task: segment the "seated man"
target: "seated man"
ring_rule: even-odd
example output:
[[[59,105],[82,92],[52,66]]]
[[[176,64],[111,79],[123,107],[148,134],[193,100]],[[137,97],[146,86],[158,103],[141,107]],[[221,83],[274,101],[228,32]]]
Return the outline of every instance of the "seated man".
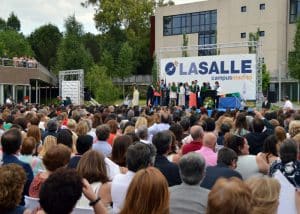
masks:
[[[234,170],[237,166],[237,161],[238,157],[236,153],[231,149],[226,147],[224,147],[218,151],[218,157],[217,166],[213,166],[207,167],[206,172],[205,178],[201,184],[201,187],[203,187],[207,189],[211,189],[217,180],[222,177],[224,178],[228,178],[235,177],[242,179],[242,176],[238,172]]]
[[[201,149],[202,145],[202,141],[204,134],[203,128],[201,126],[195,125],[196,126],[192,126],[191,129],[190,134],[191,132],[191,136],[193,139],[193,141],[189,143],[183,145],[182,150],[182,154],[184,155],[190,152],[196,151]]]
[[[216,135],[212,132],[208,132],[204,134],[203,141],[203,145],[200,150],[197,150],[196,152],[202,155],[204,158],[207,166],[215,166],[217,163],[217,153],[215,152],[215,148],[217,140],[217,139]]]
[[[169,132],[167,131],[162,131],[153,136],[152,143],[155,145],[157,152],[155,160],[155,164],[154,166],[159,169],[166,178],[168,182],[169,186],[177,185],[181,183],[181,179],[179,174],[179,170],[177,165],[169,161],[167,158],[168,153],[171,151],[171,146],[172,138]]]
[[[14,163],[22,167],[25,171],[27,179],[26,180],[23,191],[23,196],[28,195],[29,189],[29,187],[33,179],[33,172],[31,166],[27,163],[23,162],[18,159],[17,155],[19,152],[21,147],[22,139],[21,133],[18,129],[14,128],[12,128],[4,133],[1,138],[1,143],[3,151],[3,165]],[[24,197],[21,202],[21,205],[24,205]]]
[[[186,213],[193,214],[206,213],[206,209],[208,198],[209,190],[200,187],[200,183],[204,176],[205,165],[205,161],[203,157],[194,152],[190,152],[182,157],[179,162],[179,169],[181,178],[183,182],[181,185],[177,185],[169,188],[170,192],[170,213],[175,214],[179,214]]]

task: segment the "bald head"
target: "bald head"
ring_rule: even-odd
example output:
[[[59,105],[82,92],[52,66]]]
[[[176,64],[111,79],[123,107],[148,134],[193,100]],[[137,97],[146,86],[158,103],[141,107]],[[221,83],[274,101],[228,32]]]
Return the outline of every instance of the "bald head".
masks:
[[[208,132],[204,134],[203,141],[203,145],[205,145],[207,147],[214,149],[215,147],[216,141],[217,143],[217,138],[215,134],[212,132]]]
[[[202,127],[198,125],[194,125],[196,126],[192,126],[190,130],[191,137],[192,137],[194,141],[202,141],[203,135],[204,137],[204,132]]]

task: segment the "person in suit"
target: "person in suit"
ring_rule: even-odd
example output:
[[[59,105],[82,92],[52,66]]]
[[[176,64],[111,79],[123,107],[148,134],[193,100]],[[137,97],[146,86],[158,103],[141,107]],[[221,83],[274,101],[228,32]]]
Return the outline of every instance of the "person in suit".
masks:
[[[190,152],[182,157],[179,162],[179,168],[181,177],[183,182],[181,185],[177,185],[169,188],[170,192],[170,213],[175,214],[187,213],[192,214],[206,213],[206,209],[208,198],[209,190],[208,190],[199,186],[204,176],[205,172],[205,159],[200,155],[194,152]]]
[[[23,197],[21,201],[20,205],[24,205],[24,195],[28,195],[29,187],[33,179],[33,172],[31,167],[29,164],[19,160],[17,156],[20,150],[22,141],[22,137],[21,133],[18,129],[14,128],[12,128],[4,133],[1,138],[1,142],[3,153],[3,160],[2,158],[3,165],[14,163],[20,166],[24,169],[27,178],[24,186],[22,195]]]
[[[181,183],[181,179],[179,173],[179,169],[177,165],[171,162],[166,158],[168,154],[171,150],[172,137],[168,131],[161,131],[163,132],[159,132],[153,136],[152,141],[157,150],[156,156],[155,158],[155,162],[154,166],[159,169],[166,178],[170,187],[171,186],[177,185]]]
[[[219,150],[218,155],[217,166],[207,167],[206,172],[205,178],[201,184],[201,187],[208,189],[211,189],[214,185],[217,180],[222,177],[227,178],[236,177],[242,180],[242,176],[238,172],[234,170],[237,166],[237,162],[238,156],[232,149],[224,147],[223,148]]]
[[[268,100],[267,96],[264,96],[264,100],[262,104],[262,109],[265,110],[269,110],[271,106],[271,104]]]

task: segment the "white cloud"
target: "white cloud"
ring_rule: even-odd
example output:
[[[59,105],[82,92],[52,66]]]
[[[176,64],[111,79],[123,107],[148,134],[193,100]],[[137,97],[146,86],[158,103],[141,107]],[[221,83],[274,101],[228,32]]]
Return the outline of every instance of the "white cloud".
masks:
[[[26,35],[28,35],[37,28],[41,26],[46,24],[51,23],[59,27],[60,31],[64,31],[63,23],[66,18],[71,15],[75,14],[78,21],[82,23],[86,32],[98,33],[95,27],[95,23],[93,17],[95,12],[93,7],[84,8],[79,4],[85,0],[0,0],[0,17],[6,19],[12,11],[15,13],[21,22],[21,31]],[[175,0],[175,4],[181,4],[186,3],[195,2],[195,0]]]

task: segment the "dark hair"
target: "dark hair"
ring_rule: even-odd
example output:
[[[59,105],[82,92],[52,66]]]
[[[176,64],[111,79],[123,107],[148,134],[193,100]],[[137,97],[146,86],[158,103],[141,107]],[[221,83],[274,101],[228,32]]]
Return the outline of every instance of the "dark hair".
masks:
[[[154,163],[155,152],[156,152],[154,147],[151,144],[149,145],[139,142],[129,146],[127,150],[126,159],[127,167],[130,171],[137,172],[139,169],[146,168],[150,165],[153,165]]]
[[[253,124],[253,128],[254,132],[258,132],[259,133],[263,131],[265,125],[264,124],[263,120],[258,118],[254,118],[252,124]]]
[[[244,138],[240,136],[231,134],[232,133],[226,133],[224,137],[224,146],[229,148],[236,152],[237,155],[241,155],[242,154],[241,150],[244,146],[245,142]]]
[[[57,144],[61,144],[65,145],[71,149],[73,148],[73,143],[72,132],[68,129],[62,129],[58,132],[57,137]]]
[[[242,128],[247,129],[248,129],[248,126],[246,118],[246,113],[239,113],[236,118],[235,124],[235,128],[238,130],[238,134]]]
[[[117,136],[114,141],[112,149],[112,153],[111,160],[120,166],[125,167],[126,165],[126,153],[129,146],[133,143],[132,138],[127,135],[122,135],[124,136]]]
[[[170,116],[166,113],[162,113],[160,116],[161,123],[170,123]]]
[[[215,129],[215,123],[214,119],[210,118],[206,118],[204,121],[204,124],[203,122],[202,126],[205,132],[213,132]]]
[[[183,129],[181,125],[177,123],[173,123],[170,127],[169,130],[173,132],[175,136],[177,141],[180,142],[181,142],[183,134]]]
[[[65,214],[71,213],[76,203],[80,198],[82,194],[82,190],[83,186],[82,183],[81,178],[75,170],[64,168],[59,169],[48,177],[42,186],[39,195],[40,200],[40,205],[47,214],[54,214],[58,213]]]
[[[76,149],[78,153],[82,155],[83,154],[91,148],[93,143],[93,137],[89,135],[80,135],[82,136],[78,136],[76,143]]]
[[[167,131],[161,131],[163,132],[159,132],[153,136],[152,141],[152,142],[155,146],[157,150],[157,154],[161,155],[166,154],[170,147],[171,142],[172,144],[172,139],[170,133]]]
[[[283,164],[293,161],[295,161],[297,160],[298,152],[298,146],[296,142],[292,139],[287,139],[285,140],[284,140],[280,147],[280,158]]]
[[[20,125],[22,129],[22,130],[26,130],[27,128],[28,120],[27,122],[26,118],[23,117],[19,117],[14,120],[14,124]]]
[[[132,140],[132,142],[139,142],[140,140],[139,136],[134,132],[133,132],[126,133],[126,136],[129,136]]]
[[[22,137],[21,133],[18,129],[14,128],[11,128],[11,129],[5,132],[4,133],[1,138],[1,143],[4,154],[5,153],[9,155],[11,154],[15,154],[20,148],[22,141]]]
[[[104,124],[99,126],[96,128],[96,133],[97,139],[101,141],[105,141],[109,138],[110,132],[110,127],[108,125]]]
[[[271,155],[278,156],[278,153],[276,145],[278,144],[278,140],[275,135],[271,135],[269,136],[264,140],[262,152],[265,153],[266,153],[266,158],[268,164],[269,162],[269,156]]]
[[[115,120],[109,120],[105,123],[110,127],[110,133],[115,134],[117,133],[118,127],[118,122]]]
[[[226,165],[227,166],[229,166],[233,163],[231,162],[238,159],[237,153],[233,150],[229,148],[225,147],[224,147],[218,151],[217,164],[222,163]]]
[[[184,118],[181,118],[180,125],[182,126],[183,130],[184,131],[188,131],[188,130],[190,127],[190,118],[186,117],[182,117]]]
[[[43,157],[42,161],[45,166],[46,169],[50,171],[55,171],[55,170],[68,164],[70,160],[71,155],[71,151],[69,148],[62,144],[60,144],[52,147],[47,151]]]
[[[58,127],[57,121],[53,119],[52,119],[48,121],[47,124],[47,130],[52,132],[53,131],[57,131]]]

